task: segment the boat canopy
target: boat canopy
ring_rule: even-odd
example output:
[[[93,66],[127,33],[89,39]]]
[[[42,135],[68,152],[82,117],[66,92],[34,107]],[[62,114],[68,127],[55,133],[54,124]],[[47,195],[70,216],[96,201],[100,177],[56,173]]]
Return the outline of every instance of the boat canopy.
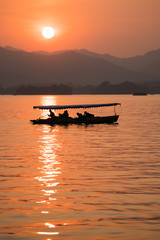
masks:
[[[120,103],[108,103],[106,104],[90,104],[74,105],[56,105],[40,106],[33,106],[34,109],[38,108],[39,109],[43,110],[53,109],[57,110],[56,109],[58,110],[63,109],[70,109],[85,108],[89,108],[104,107],[108,107],[112,106],[121,105]]]

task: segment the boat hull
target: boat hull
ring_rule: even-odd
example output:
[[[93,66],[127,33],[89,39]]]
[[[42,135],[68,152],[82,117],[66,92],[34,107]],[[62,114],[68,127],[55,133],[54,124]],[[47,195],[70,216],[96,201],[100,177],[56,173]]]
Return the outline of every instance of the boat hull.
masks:
[[[52,118],[43,119],[31,120],[30,121],[34,124],[41,124],[56,125],[60,125],[77,124],[101,124],[105,123],[109,124],[117,122],[119,115],[112,115],[114,116],[99,117],[81,118],[73,118],[67,117],[69,118],[64,118],[56,117],[52,119]]]

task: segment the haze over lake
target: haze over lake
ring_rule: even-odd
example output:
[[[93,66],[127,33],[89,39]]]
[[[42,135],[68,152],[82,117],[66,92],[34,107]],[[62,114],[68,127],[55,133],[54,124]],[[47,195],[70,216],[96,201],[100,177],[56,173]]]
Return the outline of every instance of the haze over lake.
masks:
[[[0,96],[0,134],[1,138],[0,149],[0,165],[1,195],[0,199],[1,211],[0,240],[51,240],[55,239],[76,240],[84,239],[95,240],[110,240],[114,239],[125,240],[160,240],[160,217],[159,213],[160,207],[160,177],[159,173],[160,159],[160,95],[135,96],[129,95],[103,95],[37,96],[5,96]],[[119,102],[123,105],[116,111],[121,114],[117,124],[110,125],[104,124],[87,126],[83,125],[56,126],[42,125],[32,125],[29,119],[35,119],[41,116],[46,116],[48,112],[33,110],[33,105],[71,104],[108,103]],[[104,114],[106,109],[88,110],[99,115]],[[106,115],[114,110],[107,108]],[[76,115],[77,110],[71,112]]]

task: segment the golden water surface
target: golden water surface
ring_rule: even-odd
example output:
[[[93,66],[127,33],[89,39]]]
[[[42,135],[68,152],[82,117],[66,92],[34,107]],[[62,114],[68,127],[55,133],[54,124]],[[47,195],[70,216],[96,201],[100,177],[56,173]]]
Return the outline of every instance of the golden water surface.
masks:
[[[53,240],[57,239],[74,240],[110,240],[114,239],[129,240],[156,240],[160,239],[160,135],[160,95],[137,96],[125,95],[74,95],[72,96],[0,96],[0,182],[1,186],[0,199],[0,211],[1,215],[0,234],[0,240]],[[76,125],[62,126],[32,125],[28,120],[46,116],[48,111],[33,110],[33,105],[100,103],[111,103],[113,102],[122,102],[122,107],[116,110],[121,113],[117,124],[110,125],[104,124],[96,125]],[[106,108],[89,110],[99,115],[105,115]],[[71,110],[71,114],[75,115],[77,110]]]

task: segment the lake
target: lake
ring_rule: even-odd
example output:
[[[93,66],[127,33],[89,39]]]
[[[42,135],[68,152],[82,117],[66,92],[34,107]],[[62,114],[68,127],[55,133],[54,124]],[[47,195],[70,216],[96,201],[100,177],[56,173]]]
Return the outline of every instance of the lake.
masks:
[[[160,239],[160,95],[135,96],[129,95],[88,95],[54,96],[20,96],[0,96],[0,181],[1,185],[0,208],[1,215],[0,240],[78,240],[82,239],[93,240],[156,240]],[[33,110],[33,105],[58,105],[100,103],[111,103],[119,101],[122,105],[116,109],[120,116],[117,124],[81,125],[58,126],[38,125],[32,125],[29,119],[35,119],[41,116],[45,117],[48,113],[47,111]],[[100,108],[87,111],[100,115],[113,110],[112,108]],[[78,110],[71,110],[71,114],[75,115]]]

